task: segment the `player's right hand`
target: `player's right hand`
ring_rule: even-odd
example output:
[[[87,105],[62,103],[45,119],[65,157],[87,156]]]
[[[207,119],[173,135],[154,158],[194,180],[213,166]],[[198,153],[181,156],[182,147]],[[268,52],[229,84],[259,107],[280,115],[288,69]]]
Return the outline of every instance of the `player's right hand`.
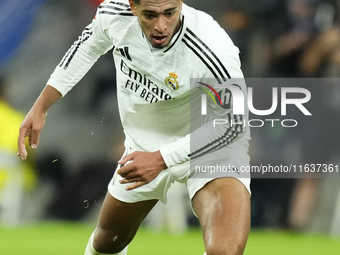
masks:
[[[28,143],[33,149],[37,148],[37,147],[39,143],[39,135],[44,125],[47,112],[42,111],[34,109],[34,106],[29,112],[22,123],[19,130],[19,134],[17,144],[18,146],[18,150],[17,155],[21,157],[22,160],[26,160],[28,155],[26,148],[25,141],[26,141],[26,137],[28,137]]]

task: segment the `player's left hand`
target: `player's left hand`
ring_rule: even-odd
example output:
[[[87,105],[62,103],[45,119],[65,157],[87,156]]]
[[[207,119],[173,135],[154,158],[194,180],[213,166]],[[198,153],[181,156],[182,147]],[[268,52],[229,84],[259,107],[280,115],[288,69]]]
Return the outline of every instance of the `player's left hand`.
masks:
[[[124,166],[118,169],[118,174],[122,176],[125,179],[120,180],[120,184],[133,183],[126,188],[126,190],[131,190],[137,188],[146,184],[150,182],[157,177],[159,173],[163,170],[167,168],[160,151],[152,152],[153,153],[147,152],[143,152],[137,151],[123,157],[118,163]]]

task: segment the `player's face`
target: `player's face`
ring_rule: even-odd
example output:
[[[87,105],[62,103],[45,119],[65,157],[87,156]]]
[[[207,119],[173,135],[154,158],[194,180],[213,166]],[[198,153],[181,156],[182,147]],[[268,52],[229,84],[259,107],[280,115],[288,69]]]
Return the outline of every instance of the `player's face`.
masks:
[[[140,4],[135,4],[133,0],[129,0],[133,14],[137,16],[142,30],[153,47],[161,48],[167,45],[170,41],[173,36],[178,30],[180,26],[180,15],[182,7],[183,0],[140,0]]]

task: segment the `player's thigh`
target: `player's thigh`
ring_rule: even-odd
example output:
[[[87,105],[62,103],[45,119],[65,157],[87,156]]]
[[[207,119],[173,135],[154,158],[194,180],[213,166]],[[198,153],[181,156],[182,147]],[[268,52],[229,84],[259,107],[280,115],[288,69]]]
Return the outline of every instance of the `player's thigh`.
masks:
[[[103,205],[101,209],[97,226],[95,233],[94,244],[94,248],[100,250],[109,250],[118,246],[125,247],[133,238],[142,222],[158,200],[150,200],[132,203],[128,203],[120,201],[115,198],[109,193],[107,193]]]
[[[200,222],[208,255],[211,254],[242,254],[246,244],[250,227],[250,195],[244,184],[237,179],[233,178],[218,178],[208,183],[196,193],[192,200],[193,208]]]

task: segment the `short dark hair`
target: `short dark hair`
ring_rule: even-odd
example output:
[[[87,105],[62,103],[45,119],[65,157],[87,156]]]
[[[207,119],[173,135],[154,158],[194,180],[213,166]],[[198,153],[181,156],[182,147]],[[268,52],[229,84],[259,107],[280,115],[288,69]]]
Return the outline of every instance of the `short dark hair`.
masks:
[[[133,2],[137,5],[141,4],[140,3],[140,0],[133,0]]]

